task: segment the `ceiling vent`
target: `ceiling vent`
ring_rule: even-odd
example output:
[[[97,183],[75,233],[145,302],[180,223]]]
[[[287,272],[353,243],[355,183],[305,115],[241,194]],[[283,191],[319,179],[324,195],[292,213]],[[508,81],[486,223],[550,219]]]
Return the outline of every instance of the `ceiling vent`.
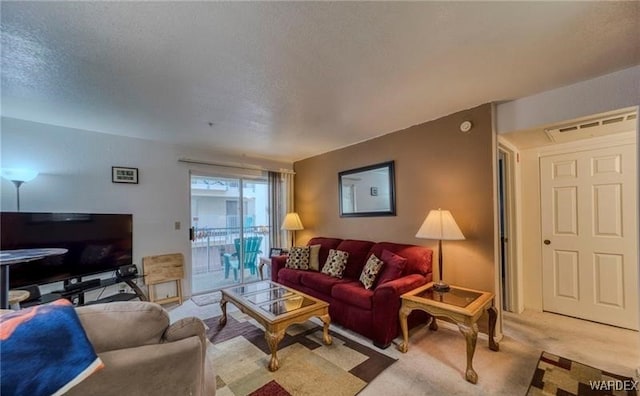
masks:
[[[582,120],[582,121],[570,124],[564,124],[560,126],[549,127],[544,130],[547,136],[552,142],[559,143],[618,133],[627,132],[635,130],[636,125],[635,121],[637,116],[635,112],[622,114],[615,114],[605,117],[597,119]]]

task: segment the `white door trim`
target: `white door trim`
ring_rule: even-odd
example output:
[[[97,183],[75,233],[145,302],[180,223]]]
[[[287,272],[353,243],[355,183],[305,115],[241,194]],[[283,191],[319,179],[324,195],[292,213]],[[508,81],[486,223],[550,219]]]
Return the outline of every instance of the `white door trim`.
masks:
[[[632,131],[623,133],[588,139],[575,141],[575,142],[562,143],[548,146],[543,146],[535,149],[539,157],[548,156],[559,154],[565,154],[580,151],[584,151],[606,147],[612,147],[630,144],[635,144],[637,140],[635,131]]]
[[[521,180],[519,160],[520,153],[516,148],[503,138],[498,136],[498,150],[506,154],[505,168],[506,172],[506,198],[505,207],[509,221],[508,225],[507,258],[507,276],[511,287],[507,289],[507,293],[506,298],[511,311],[516,313],[520,313],[524,310],[522,262],[521,233],[520,225],[521,197],[520,184]]]

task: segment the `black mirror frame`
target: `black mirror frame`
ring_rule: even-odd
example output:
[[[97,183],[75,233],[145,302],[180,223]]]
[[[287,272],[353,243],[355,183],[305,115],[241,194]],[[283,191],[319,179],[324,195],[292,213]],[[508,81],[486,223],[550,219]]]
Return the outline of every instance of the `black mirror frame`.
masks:
[[[340,217],[366,217],[389,216],[396,216],[395,181],[395,169],[394,160],[385,162],[363,167],[342,171],[338,173],[339,201]],[[358,212],[348,213],[344,213],[343,202],[342,177],[345,176],[376,169],[380,169],[381,168],[387,168],[389,175],[389,188],[390,210],[386,211]]]

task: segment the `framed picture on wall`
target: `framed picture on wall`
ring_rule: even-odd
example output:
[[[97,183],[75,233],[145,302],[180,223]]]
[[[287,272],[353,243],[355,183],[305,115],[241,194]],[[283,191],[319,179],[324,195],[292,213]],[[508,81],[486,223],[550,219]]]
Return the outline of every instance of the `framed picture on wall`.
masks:
[[[340,213],[340,217],[386,216],[396,216],[395,199],[395,184],[394,161],[386,162],[338,172]]]
[[[119,183],[138,184],[138,168],[112,166],[112,183]]]

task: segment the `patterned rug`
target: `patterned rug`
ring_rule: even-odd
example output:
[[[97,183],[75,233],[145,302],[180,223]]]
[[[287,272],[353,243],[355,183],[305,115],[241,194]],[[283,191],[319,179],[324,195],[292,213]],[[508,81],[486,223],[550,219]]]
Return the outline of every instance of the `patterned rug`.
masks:
[[[618,395],[635,396],[639,386],[638,382],[629,377],[622,376],[611,373],[542,351],[527,394],[528,396],[549,395],[567,396],[574,395],[584,396],[595,395]]]
[[[279,370],[271,373],[267,367],[270,357],[269,349],[264,336],[264,331],[255,321],[240,312],[231,312],[228,316],[227,324],[222,329],[218,329],[218,316],[204,321],[208,327],[207,336],[212,343],[213,362],[216,372],[217,394],[226,395],[284,396],[339,395],[350,396],[354,395],[397,360],[331,331],[333,339],[332,345],[325,345],[322,341],[322,327],[310,321],[303,324],[290,326],[278,347]]]

